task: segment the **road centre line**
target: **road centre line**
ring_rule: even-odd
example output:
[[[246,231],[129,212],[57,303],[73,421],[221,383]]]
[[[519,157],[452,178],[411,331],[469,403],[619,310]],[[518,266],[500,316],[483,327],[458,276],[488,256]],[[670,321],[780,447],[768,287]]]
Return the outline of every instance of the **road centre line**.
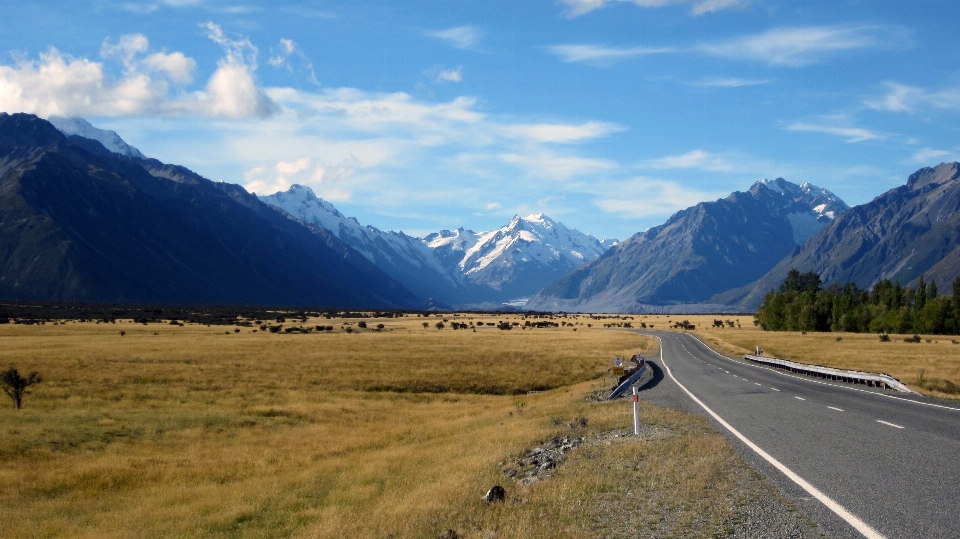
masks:
[[[867,390],[819,381],[806,376],[798,376],[775,369],[760,366],[739,361],[730,357],[724,356],[704,343],[698,338],[690,334],[686,334],[693,338],[710,351],[722,358],[741,365],[766,370],[781,375],[812,383],[879,396],[911,403],[921,405],[950,410],[960,412],[960,408],[952,407],[938,404],[919,401]]]
[[[759,383],[754,383],[754,384],[760,386],[758,385],[763,385]]]
[[[770,388],[774,391],[780,392],[780,390],[776,388]]]
[[[676,379],[670,368],[663,359],[663,343],[661,337],[656,337],[661,341],[660,352],[660,360],[672,380],[695,402],[724,427],[748,447],[815,498],[825,505],[832,511],[863,535],[870,539],[886,539],[883,535],[851,513],[837,502],[816,488],[747,438],[708,407]]]
[[[890,426],[895,428],[902,429],[906,427],[904,427],[896,424],[881,420],[875,420],[879,423]]]
[[[797,396],[794,397],[797,399],[803,401],[804,401],[807,399]]]
[[[843,412],[845,410],[835,407],[831,406],[827,406],[827,408],[837,411]]]

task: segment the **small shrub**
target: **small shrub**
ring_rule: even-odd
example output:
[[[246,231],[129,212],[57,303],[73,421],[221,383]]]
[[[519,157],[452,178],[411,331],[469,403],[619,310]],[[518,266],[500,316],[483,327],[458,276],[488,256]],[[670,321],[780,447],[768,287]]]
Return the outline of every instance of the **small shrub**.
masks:
[[[32,372],[25,378],[21,376],[17,369],[12,366],[0,375],[0,383],[3,387],[4,393],[8,395],[14,402],[17,410],[21,409],[22,405],[22,399],[28,387],[37,383],[42,382],[42,378],[37,371]]]

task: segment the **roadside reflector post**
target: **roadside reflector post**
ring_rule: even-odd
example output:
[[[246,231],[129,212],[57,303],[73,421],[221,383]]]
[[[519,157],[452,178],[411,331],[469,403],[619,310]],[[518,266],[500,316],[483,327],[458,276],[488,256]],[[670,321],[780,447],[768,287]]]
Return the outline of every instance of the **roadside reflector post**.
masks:
[[[640,432],[639,404],[638,391],[636,387],[632,387],[632,391],[633,412],[634,418],[634,434],[639,436]]]

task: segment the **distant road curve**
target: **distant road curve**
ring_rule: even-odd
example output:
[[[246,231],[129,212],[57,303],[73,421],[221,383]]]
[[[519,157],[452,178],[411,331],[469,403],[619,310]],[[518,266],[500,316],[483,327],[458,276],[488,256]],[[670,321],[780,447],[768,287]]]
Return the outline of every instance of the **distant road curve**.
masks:
[[[960,407],[943,401],[797,375],[721,355],[688,333],[641,331],[661,339],[661,358],[653,360],[667,375],[641,392],[643,400],[706,415],[734,444],[742,456],[782,490],[812,520],[831,537],[909,538],[960,537]]]

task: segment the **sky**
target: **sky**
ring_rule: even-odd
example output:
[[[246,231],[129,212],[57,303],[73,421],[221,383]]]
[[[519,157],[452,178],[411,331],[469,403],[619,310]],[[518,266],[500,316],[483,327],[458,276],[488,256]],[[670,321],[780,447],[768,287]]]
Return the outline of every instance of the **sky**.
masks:
[[[623,239],[660,223],[682,208],[749,188],[756,180],[778,178],[826,187],[851,205],[861,204],[900,184],[920,168],[960,159],[960,1],[601,0],[448,0],[265,2],[251,0],[49,1],[0,2],[0,111],[85,118],[98,127],[114,130],[147,155],[265,195],[302,183],[363,224],[420,236],[442,229],[494,230],[516,215],[540,213],[598,237]]]

